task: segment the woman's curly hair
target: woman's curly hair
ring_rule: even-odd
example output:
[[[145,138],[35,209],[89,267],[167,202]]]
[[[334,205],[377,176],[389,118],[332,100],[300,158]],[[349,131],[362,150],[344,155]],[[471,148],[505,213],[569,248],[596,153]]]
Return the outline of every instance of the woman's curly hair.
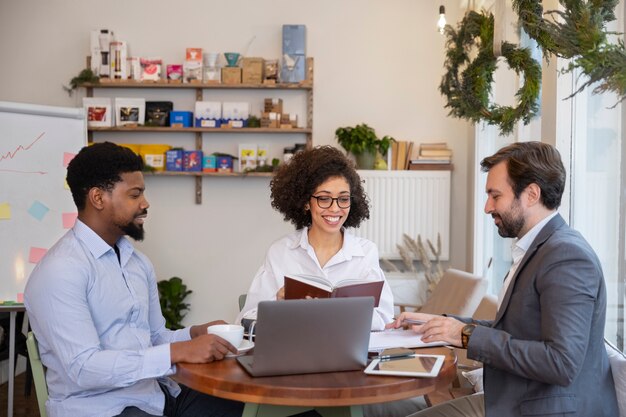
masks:
[[[299,229],[310,226],[312,222],[310,211],[304,209],[315,189],[331,177],[343,177],[350,186],[351,204],[349,213],[343,227],[358,227],[362,221],[369,218],[369,202],[362,186],[362,182],[352,162],[339,150],[331,146],[322,146],[296,153],[288,163],[280,166],[270,184],[272,207],[284,215],[284,219],[293,223]]]

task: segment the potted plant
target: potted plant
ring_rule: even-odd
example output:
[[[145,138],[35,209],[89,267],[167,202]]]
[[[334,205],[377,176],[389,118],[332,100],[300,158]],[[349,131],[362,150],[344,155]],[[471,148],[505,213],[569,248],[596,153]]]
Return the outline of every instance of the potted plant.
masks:
[[[385,157],[392,142],[396,140],[388,135],[381,138],[377,137],[374,129],[363,123],[353,127],[340,127],[335,132],[338,143],[348,152],[354,155],[357,162],[357,166],[361,169],[373,169],[378,153],[381,157]]]
[[[187,290],[187,286],[183,283],[181,278],[177,277],[173,277],[168,280],[162,280],[157,283],[162,313],[166,321],[166,327],[172,330],[183,329],[182,320],[186,315],[185,311],[189,309],[189,304],[184,303],[185,298],[193,291]]]

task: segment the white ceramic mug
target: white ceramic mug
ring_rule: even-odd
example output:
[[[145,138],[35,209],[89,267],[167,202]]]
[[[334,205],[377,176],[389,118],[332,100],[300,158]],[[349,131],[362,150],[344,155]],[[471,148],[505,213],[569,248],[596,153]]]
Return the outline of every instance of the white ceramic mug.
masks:
[[[207,327],[207,332],[210,334],[214,334],[224,339],[230,343],[236,348],[240,346],[243,340],[244,327],[240,325],[224,324],[220,324]]]

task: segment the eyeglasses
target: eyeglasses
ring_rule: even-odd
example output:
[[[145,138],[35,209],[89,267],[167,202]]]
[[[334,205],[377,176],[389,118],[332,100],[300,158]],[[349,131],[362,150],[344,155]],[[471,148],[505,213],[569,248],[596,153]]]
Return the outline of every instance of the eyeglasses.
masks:
[[[333,201],[337,201],[337,206],[344,209],[349,208],[351,204],[351,196],[342,196],[334,198],[327,196],[311,196],[311,198],[315,198],[317,200],[317,204],[319,208],[326,209],[332,207]]]

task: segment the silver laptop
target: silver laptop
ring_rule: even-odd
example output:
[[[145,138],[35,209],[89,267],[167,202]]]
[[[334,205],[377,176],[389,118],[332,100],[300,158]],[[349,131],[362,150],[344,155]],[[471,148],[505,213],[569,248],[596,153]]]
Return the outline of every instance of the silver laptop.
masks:
[[[253,355],[236,357],[240,364],[253,376],[270,376],[354,370],[364,369],[367,362],[368,347],[374,304],[373,297],[353,297],[345,298],[269,301],[259,302]]]

